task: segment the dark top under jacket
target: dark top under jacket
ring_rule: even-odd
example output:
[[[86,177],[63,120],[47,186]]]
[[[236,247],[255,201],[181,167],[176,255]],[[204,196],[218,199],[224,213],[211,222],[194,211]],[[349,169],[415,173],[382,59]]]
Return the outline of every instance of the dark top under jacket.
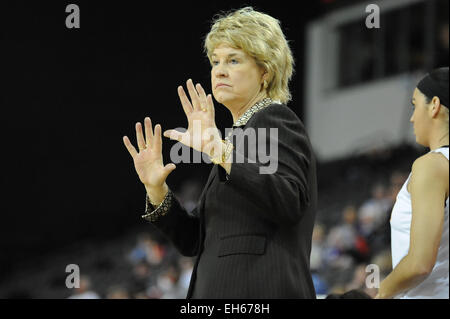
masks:
[[[311,146],[303,124],[294,112],[285,105],[273,103],[251,115],[246,124],[233,131],[234,142],[233,159],[241,149],[235,147],[244,140],[244,132],[249,128],[267,128],[266,139],[266,153],[269,153],[269,140],[276,141],[269,133],[269,128],[278,128],[278,154],[271,154],[271,160],[279,160],[276,172],[272,174],[260,174],[260,167],[268,166],[256,158],[256,163],[248,160],[250,153],[244,152],[245,162],[232,162],[230,176],[220,165],[214,165],[196,207],[191,213],[187,213],[176,197],[172,196],[167,213],[151,223],[169,238],[182,255],[196,257],[187,298],[316,298],[309,268],[312,234],[316,212],[317,198],[316,166]]]

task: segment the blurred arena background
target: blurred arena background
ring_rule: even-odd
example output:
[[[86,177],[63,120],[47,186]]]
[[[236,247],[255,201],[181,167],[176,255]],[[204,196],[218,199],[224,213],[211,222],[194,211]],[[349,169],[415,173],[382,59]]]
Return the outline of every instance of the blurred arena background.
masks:
[[[313,238],[311,268],[318,297],[359,288],[374,293],[365,287],[366,265],[377,264],[383,277],[391,270],[389,217],[397,194],[406,178],[414,159],[427,151],[416,145],[409,119],[412,113],[411,96],[418,78],[435,67],[448,66],[449,30],[449,2],[445,0],[386,0],[382,1],[330,0],[307,0],[299,6],[291,1],[280,3],[258,1],[204,2],[152,5],[139,3],[77,2],[81,12],[81,29],[68,31],[64,24],[66,3],[47,4],[18,1],[1,3],[4,77],[3,108],[3,195],[0,228],[0,298],[185,298],[193,263],[191,258],[182,257],[164,237],[140,218],[145,206],[145,194],[121,139],[123,135],[134,136],[134,123],[148,116],[165,129],[185,126],[185,119],[176,94],[176,87],[191,78],[209,87],[209,65],[202,51],[202,41],[209,29],[211,19],[215,13],[250,5],[279,19],[292,47],[296,61],[296,71],[291,86],[293,100],[289,105],[305,123],[318,159],[319,207]],[[177,170],[169,176],[168,183],[187,210],[194,208],[211,166],[203,164],[179,164]],[[76,264],[80,267],[82,282],[80,289],[68,289],[65,285],[68,264]],[[367,4],[377,4],[380,9],[380,28],[366,28]],[[232,119],[223,106],[216,105],[217,126],[222,129],[230,126]],[[164,140],[164,156],[168,161],[171,142]]]

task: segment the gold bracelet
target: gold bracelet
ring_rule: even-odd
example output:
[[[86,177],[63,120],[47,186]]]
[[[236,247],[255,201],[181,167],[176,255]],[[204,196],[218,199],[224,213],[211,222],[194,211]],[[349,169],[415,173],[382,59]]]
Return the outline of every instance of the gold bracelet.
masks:
[[[227,147],[224,153],[223,162],[225,163],[228,159],[232,153],[232,151],[234,148],[233,143],[227,140],[225,140],[225,145],[226,143]]]
[[[221,156],[219,157],[210,157],[211,162],[212,162],[219,165],[226,162],[226,161],[230,155],[233,149],[233,145],[230,141],[226,140],[222,140],[222,144],[225,144],[225,151],[222,151]]]

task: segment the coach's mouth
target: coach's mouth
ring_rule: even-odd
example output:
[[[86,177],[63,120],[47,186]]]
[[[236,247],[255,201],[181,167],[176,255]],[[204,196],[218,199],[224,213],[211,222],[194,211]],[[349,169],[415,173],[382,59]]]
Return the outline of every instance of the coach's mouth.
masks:
[[[225,87],[232,87],[230,85],[223,83],[218,83],[215,88],[218,89],[216,88]]]

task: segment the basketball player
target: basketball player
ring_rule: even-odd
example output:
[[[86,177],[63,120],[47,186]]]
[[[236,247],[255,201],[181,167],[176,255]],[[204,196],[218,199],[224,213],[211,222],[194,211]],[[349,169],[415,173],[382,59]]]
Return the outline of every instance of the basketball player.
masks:
[[[400,298],[404,299],[443,298],[449,298],[449,159],[449,67],[434,70],[421,80],[414,91],[412,101],[414,111],[410,120],[413,124],[417,143],[429,148],[429,152],[419,158],[413,163],[411,173],[399,193],[392,211],[391,222],[391,242],[393,271],[381,282],[378,293],[374,298]]]

